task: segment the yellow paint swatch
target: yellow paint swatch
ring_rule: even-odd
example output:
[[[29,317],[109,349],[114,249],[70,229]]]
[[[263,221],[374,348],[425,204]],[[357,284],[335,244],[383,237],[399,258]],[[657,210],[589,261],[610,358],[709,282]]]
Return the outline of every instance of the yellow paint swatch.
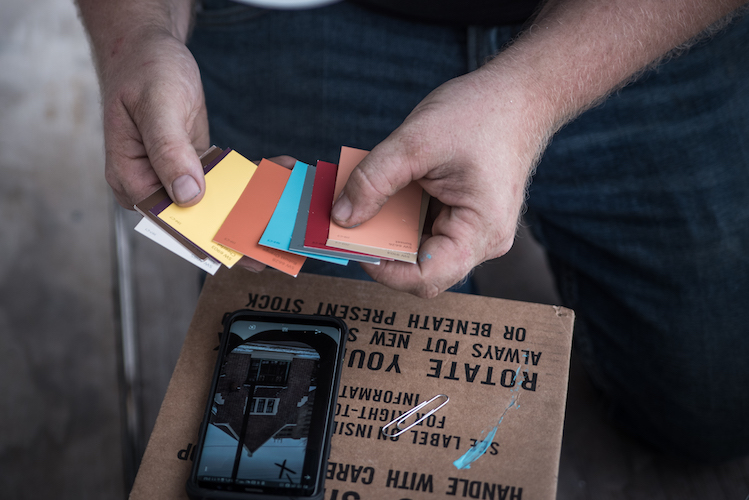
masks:
[[[180,207],[173,203],[160,213],[159,217],[204,251],[229,268],[241,258],[241,254],[212,241],[217,232],[241,195],[256,169],[256,165],[235,151],[231,151],[205,175],[206,189],[204,197],[198,204],[191,207]]]

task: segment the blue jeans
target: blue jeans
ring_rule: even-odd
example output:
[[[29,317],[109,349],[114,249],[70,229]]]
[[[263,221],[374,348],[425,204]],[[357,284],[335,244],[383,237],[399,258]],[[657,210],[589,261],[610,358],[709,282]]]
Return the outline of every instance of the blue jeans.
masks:
[[[547,248],[565,304],[576,311],[575,349],[610,404],[612,417],[627,429],[660,449],[705,462],[749,453],[749,320],[749,229],[749,19],[742,19],[714,38],[651,71],[563,129],[555,137],[538,168],[530,190],[527,219],[536,237]],[[413,107],[439,84],[475,68],[519,32],[520,27],[466,28],[431,25],[391,18],[344,3],[307,11],[266,11],[221,0],[206,0],[189,45],[202,69],[213,141],[257,158],[287,153],[305,161],[336,161],[341,144],[370,150],[400,124]],[[318,270],[349,273],[358,266]]]

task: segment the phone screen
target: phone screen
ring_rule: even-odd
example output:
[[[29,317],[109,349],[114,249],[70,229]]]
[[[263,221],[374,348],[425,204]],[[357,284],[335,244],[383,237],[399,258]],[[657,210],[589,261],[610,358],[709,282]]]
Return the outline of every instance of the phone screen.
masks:
[[[332,404],[334,400],[344,332],[335,322],[307,317],[303,320],[287,318],[282,322],[240,315],[231,319],[220,353],[218,373],[211,396],[210,407],[194,477],[199,487],[213,490],[300,496],[312,496],[320,492]]]

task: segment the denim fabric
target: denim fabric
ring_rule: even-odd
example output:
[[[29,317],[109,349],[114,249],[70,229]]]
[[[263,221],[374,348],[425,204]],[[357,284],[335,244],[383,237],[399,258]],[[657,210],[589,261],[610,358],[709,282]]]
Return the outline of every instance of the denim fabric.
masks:
[[[559,132],[544,157],[531,186],[529,204],[532,229],[549,251],[564,301],[578,313],[574,345],[592,377],[610,399],[612,416],[636,435],[645,435],[657,447],[707,461],[749,452],[749,272],[749,51],[749,21],[747,17],[709,41],[653,70]]]
[[[749,308],[743,304],[749,296],[749,151],[749,20],[743,19],[719,35],[650,72],[559,132],[544,156],[530,189],[528,222],[549,253],[565,304],[576,311],[575,348],[593,379],[611,403],[612,416],[632,432],[661,449],[699,460],[716,460],[749,452]],[[287,153],[310,163],[317,159],[336,161],[341,144],[370,149],[392,132],[427,93],[448,79],[474,69],[517,34],[519,26],[466,29],[417,23],[391,18],[345,3],[304,11],[267,11],[222,0],[205,0],[190,46],[201,67],[214,143],[260,158]],[[311,266],[304,270],[349,275],[360,267]]]

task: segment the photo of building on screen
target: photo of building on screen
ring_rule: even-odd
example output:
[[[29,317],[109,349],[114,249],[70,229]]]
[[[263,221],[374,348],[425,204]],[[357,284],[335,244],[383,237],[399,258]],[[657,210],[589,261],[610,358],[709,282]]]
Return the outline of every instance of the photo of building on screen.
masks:
[[[233,478],[238,482],[272,481],[298,485],[304,481],[301,476],[317,383],[316,379],[320,358],[316,350],[296,342],[277,342],[272,345],[250,342],[238,346],[228,353],[219,378],[213,403],[211,421],[206,437],[200,471],[202,476]],[[237,448],[241,444],[242,452],[237,455]],[[235,464],[235,457],[241,460]]]

